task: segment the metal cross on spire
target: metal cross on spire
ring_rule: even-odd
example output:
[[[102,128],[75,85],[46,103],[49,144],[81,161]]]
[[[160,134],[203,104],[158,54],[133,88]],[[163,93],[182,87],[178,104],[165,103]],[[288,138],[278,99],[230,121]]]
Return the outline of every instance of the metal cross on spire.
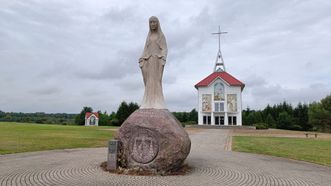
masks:
[[[214,72],[226,71],[225,70],[225,66],[221,51],[221,47],[220,40],[221,34],[226,34],[229,32],[221,32],[220,26],[219,25],[218,32],[214,33],[211,34],[216,34],[218,35],[219,47],[217,54],[214,70]]]

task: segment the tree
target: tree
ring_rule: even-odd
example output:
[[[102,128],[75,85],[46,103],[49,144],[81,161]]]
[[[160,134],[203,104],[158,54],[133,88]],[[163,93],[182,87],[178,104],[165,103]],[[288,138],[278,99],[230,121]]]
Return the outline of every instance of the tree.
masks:
[[[181,122],[186,122],[190,121],[190,113],[188,112],[172,112],[172,113],[177,119],[178,120]]]
[[[256,111],[256,113],[255,111],[253,115],[254,117],[254,124],[259,123],[263,123],[263,121],[262,112],[260,111]]]
[[[250,112],[247,117],[246,117],[244,122],[246,122],[243,124],[251,126],[255,123],[254,115],[254,112]]]
[[[305,104],[303,104],[299,103],[297,107],[293,109],[293,117],[296,125],[300,126],[301,129],[305,131],[312,130],[312,126],[308,121],[308,106]]]
[[[268,128],[276,128],[276,124],[274,119],[270,113],[269,113],[266,118],[265,121],[265,122],[268,126]]]
[[[277,128],[286,129],[291,129],[293,128],[293,124],[292,117],[285,111],[284,111],[280,113],[277,120]]]
[[[112,112],[109,116],[111,120],[114,119],[116,119],[116,113],[114,112]]]
[[[285,100],[280,106],[280,108],[281,112],[285,112],[284,111],[288,113],[290,115],[292,115],[293,111],[293,109],[292,105],[288,104]]]
[[[309,109],[308,113],[309,119],[309,124],[311,124],[315,130],[317,130],[323,132],[330,132],[331,130],[331,95],[328,95],[328,96],[321,100],[321,102],[315,102],[309,105]]]
[[[75,119],[75,123],[78,125],[85,125],[85,116],[87,112],[93,112],[93,109],[90,107],[85,106],[80,113],[80,114],[77,115]]]
[[[4,116],[7,114],[4,114],[6,113],[0,110],[0,118],[6,117]]]
[[[266,121],[267,116],[272,114],[272,107],[268,104],[266,108],[262,111],[264,121],[265,119]]]
[[[109,126],[110,124],[110,118],[107,113],[106,110],[103,114],[101,111],[98,111],[99,117],[99,125],[102,126]]]
[[[325,98],[321,100],[322,107],[325,111],[326,113],[325,120],[327,128],[327,131],[330,132],[331,132],[331,94],[325,97]]]
[[[198,111],[197,113],[196,109],[192,109],[190,113],[189,114],[189,119],[187,120],[192,121],[198,123]]]
[[[327,96],[321,100],[321,102],[323,109],[324,109],[329,112],[331,112],[331,94]]]
[[[243,125],[252,125],[252,123],[251,123],[249,118],[248,117],[251,111],[249,107],[247,107],[245,111],[244,109],[242,112],[242,117]]]
[[[246,111],[245,109],[242,113],[242,117],[243,123],[244,125],[248,125],[251,126],[257,123],[263,123],[264,121],[262,115],[263,114],[262,111],[260,111],[250,110],[248,107]]]
[[[116,113],[116,117],[118,121],[119,125],[121,125],[135,110],[139,109],[139,107],[137,103],[132,103],[132,102],[128,104],[124,101],[120,104],[120,105]]]
[[[116,117],[118,120],[120,124],[121,125],[126,119],[129,115],[129,108],[128,104],[124,101],[119,105],[119,107],[116,113]]]
[[[131,102],[130,102],[128,106],[129,112],[130,114],[129,115],[131,115],[131,113],[132,113],[138,109],[139,109],[139,105],[137,103]]]

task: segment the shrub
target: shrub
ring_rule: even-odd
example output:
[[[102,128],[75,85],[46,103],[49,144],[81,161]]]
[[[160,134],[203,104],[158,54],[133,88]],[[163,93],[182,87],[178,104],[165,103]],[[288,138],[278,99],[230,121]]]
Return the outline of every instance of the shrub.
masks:
[[[265,123],[255,123],[257,124],[253,124],[255,125],[257,130],[266,129],[268,129],[268,125]]]
[[[291,128],[291,130],[302,130],[302,127],[299,125],[293,125]]]
[[[197,122],[195,121],[188,121],[183,123],[187,124],[185,125],[197,125]]]
[[[121,124],[118,119],[115,118],[111,120],[111,125],[114,126],[120,126]]]

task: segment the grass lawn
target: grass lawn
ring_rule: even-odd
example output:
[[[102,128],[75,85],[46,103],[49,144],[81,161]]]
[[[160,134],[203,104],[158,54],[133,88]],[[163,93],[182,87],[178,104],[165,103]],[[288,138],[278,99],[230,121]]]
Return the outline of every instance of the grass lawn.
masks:
[[[306,161],[324,165],[331,166],[331,139],[317,139],[307,138],[309,139],[301,138],[272,137],[265,137],[243,136],[233,136],[232,150],[236,151],[263,154],[293,159]]]
[[[115,128],[113,127],[95,127],[73,126],[38,124],[16,123],[8,122],[0,122],[0,154],[5,154],[22,152],[35,151],[47,150],[56,149],[77,148],[90,147],[104,147],[107,145],[107,141],[113,137],[114,131],[104,130],[101,129]]]

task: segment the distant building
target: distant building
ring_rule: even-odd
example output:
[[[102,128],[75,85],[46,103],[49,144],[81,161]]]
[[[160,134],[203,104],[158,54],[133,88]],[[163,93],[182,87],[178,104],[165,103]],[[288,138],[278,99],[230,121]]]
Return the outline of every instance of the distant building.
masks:
[[[220,46],[220,35],[228,32],[221,32],[219,28],[219,32],[213,34],[219,35],[219,48],[214,69],[214,72],[196,84],[195,87],[198,91],[198,125],[242,125],[242,92],[245,86],[243,83],[228,73],[226,72],[224,62],[221,51]]]
[[[85,116],[85,126],[98,126],[99,118],[99,114],[96,112],[87,112]]]
[[[198,89],[198,97],[199,101],[198,112],[198,125],[242,125],[242,91],[245,85],[241,82],[223,70],[222,72],[214,72],[201,81],[195,85],[195,88]]]

